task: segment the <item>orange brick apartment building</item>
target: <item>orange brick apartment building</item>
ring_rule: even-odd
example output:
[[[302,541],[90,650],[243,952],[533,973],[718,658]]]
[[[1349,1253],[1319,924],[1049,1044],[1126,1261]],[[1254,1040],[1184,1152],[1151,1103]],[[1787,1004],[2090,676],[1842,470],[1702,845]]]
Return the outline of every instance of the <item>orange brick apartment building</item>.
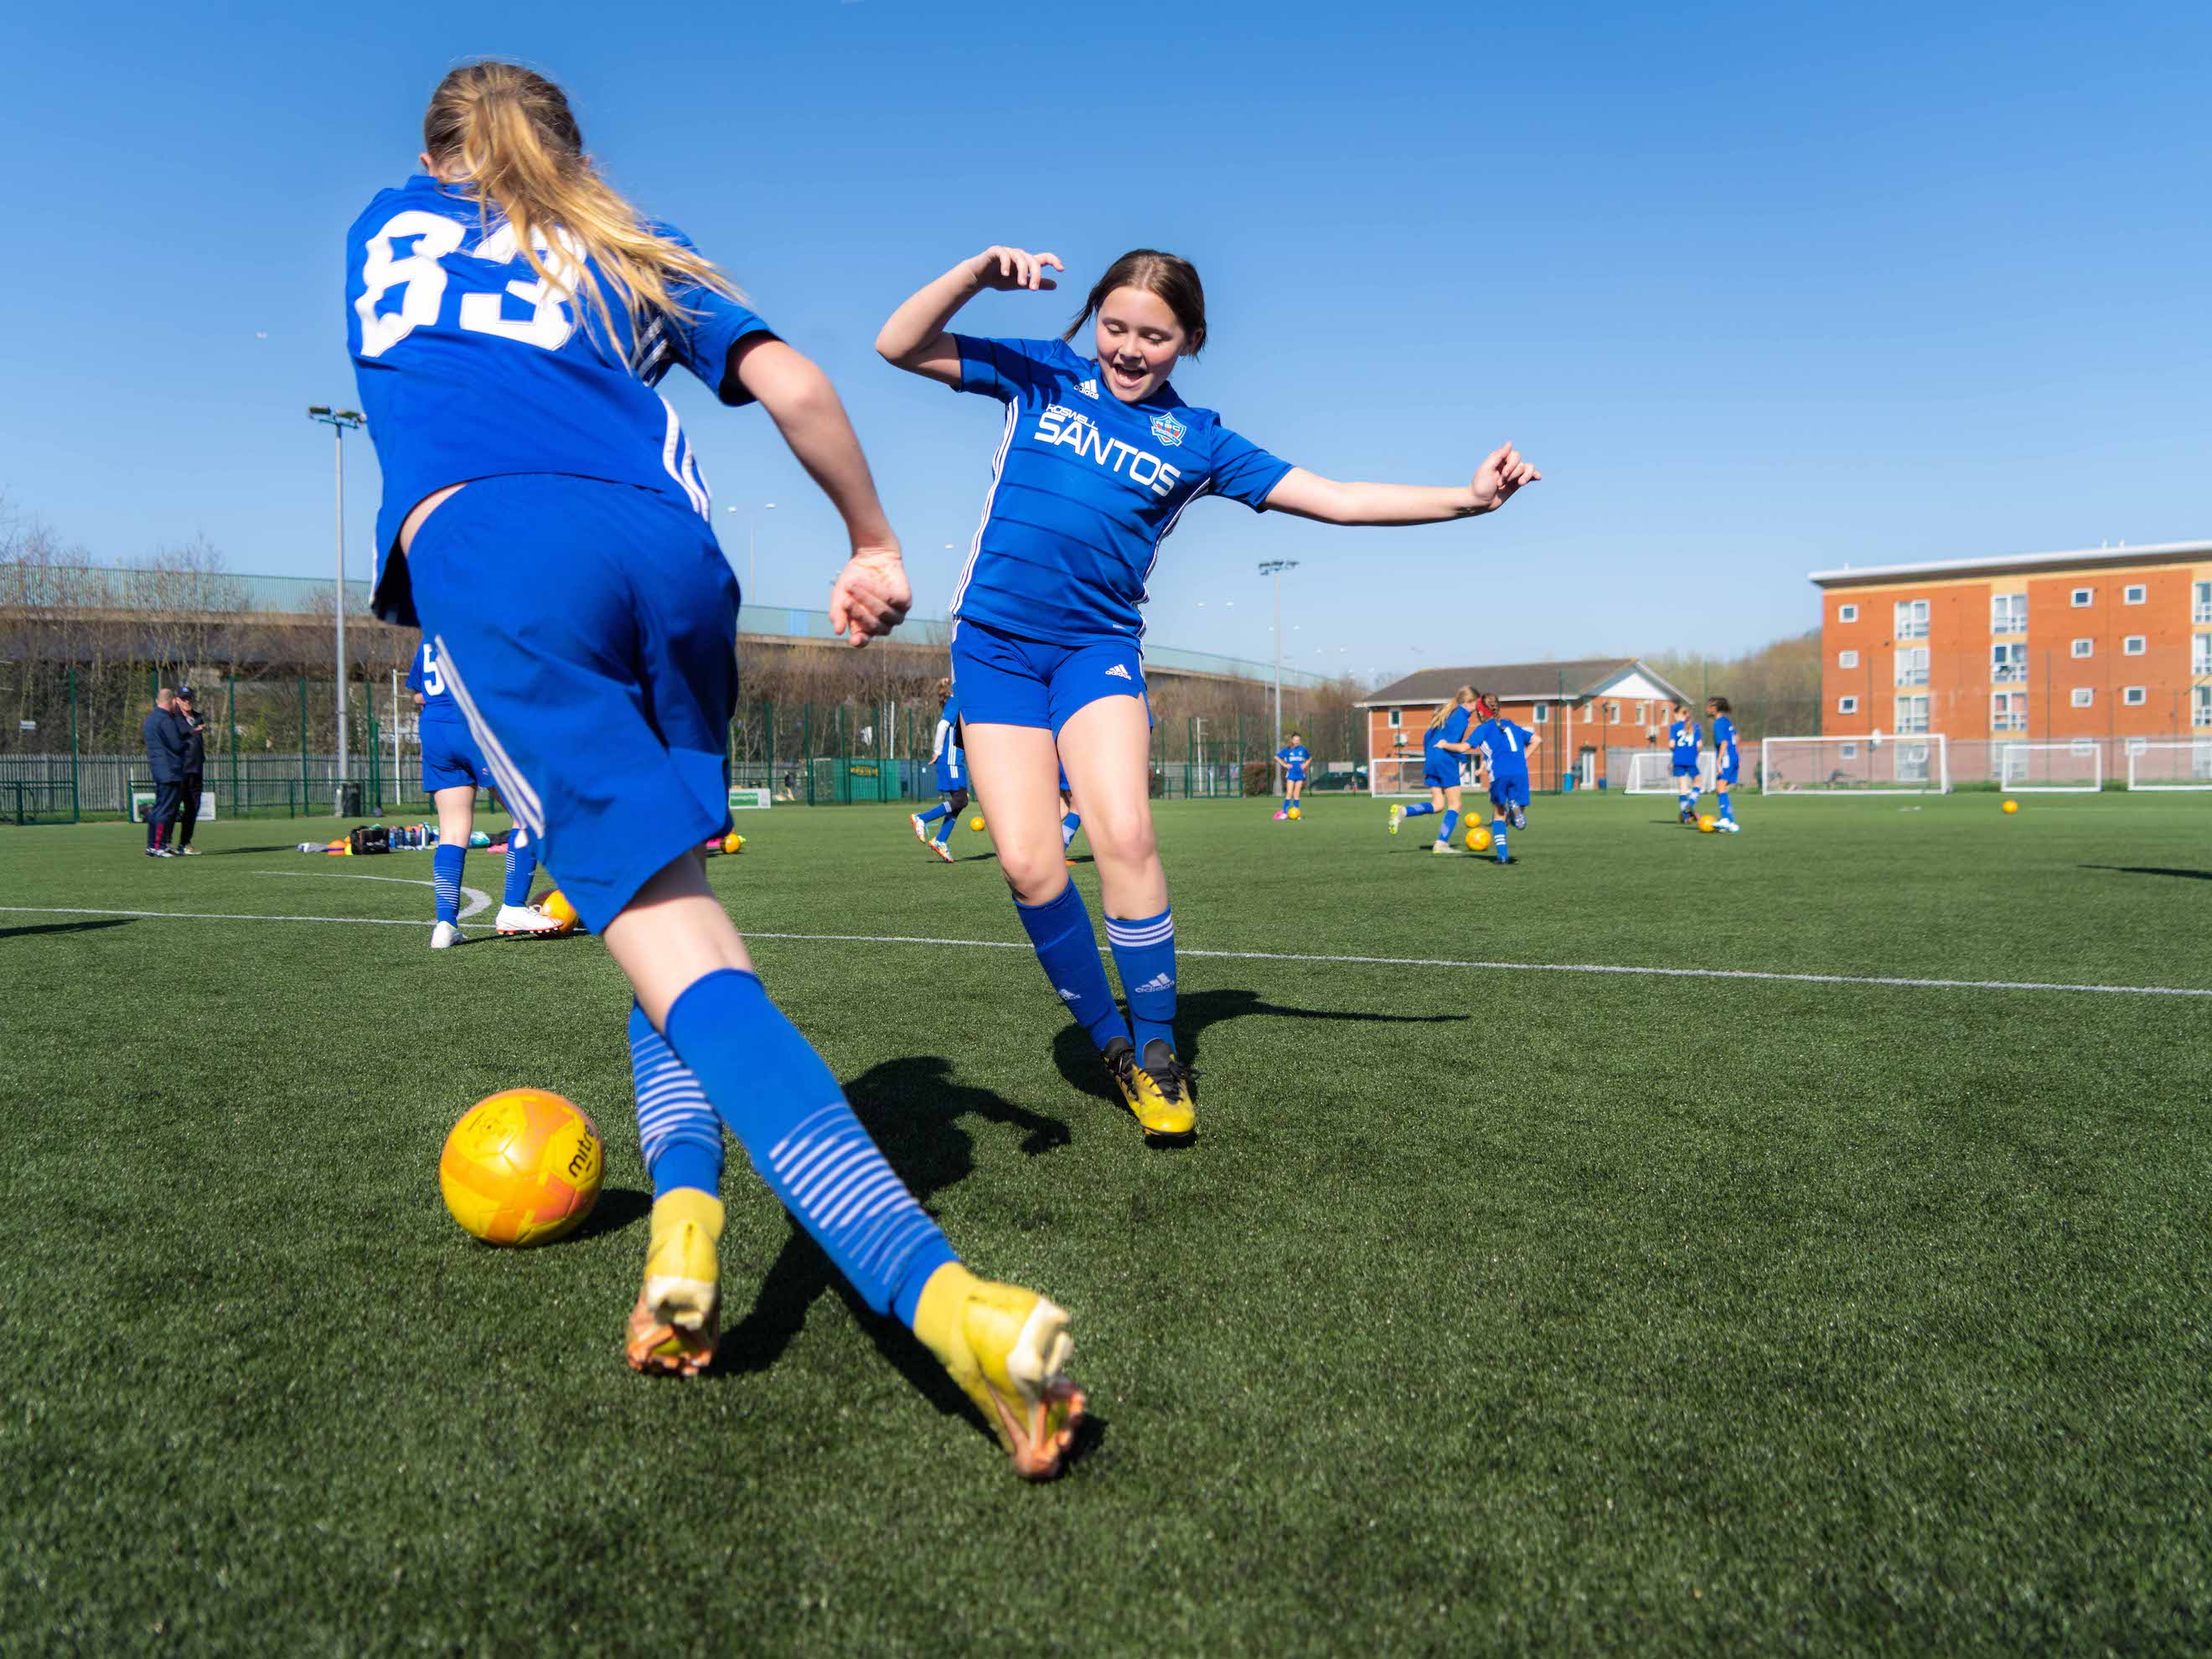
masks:
[[[1407,789],[1418,790],[1423,732],[1431,714],[1463,684],[1496,696],[1504,714],[1541,738],[1530,763],[1531,785],[1539,789],[1558,788],[1564,769],[1572,769],[1579,787],[1594,787],[1603,778],[1621,787],[1626,755],[1659,742],[1669,723],[1666,704],[1685,695],[1639,659],[1607,659],[1425,669],[1382,688],[1356,705],[1366,716],[1368,766],[1395,760],[1413,769]],[[1702,723],[1702,705],[1692,708]]]
[[[2097,742],[2105,752],[2105,776],[2123,775],[2127,741],[2212,738],[2212,541],[1820,571],[1809,578],[1822,589],[1822,735],[1945,733],[1952,750],[1951,772],[1962,781],[1983,773],[1982,756],[2007,743]]]

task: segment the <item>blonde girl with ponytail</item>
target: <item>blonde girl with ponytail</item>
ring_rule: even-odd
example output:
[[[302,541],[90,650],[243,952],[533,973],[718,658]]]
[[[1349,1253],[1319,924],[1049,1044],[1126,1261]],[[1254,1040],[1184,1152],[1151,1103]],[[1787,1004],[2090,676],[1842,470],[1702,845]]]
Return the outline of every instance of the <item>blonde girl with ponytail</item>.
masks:
[[[386,619],[421,626],[506,801],[633,987],[629,1023],[641,1139],[656,1194],[642,1288],[629,1319],[625,1357],[641,1372],[690,1376],[707,1366],[718,1340],[722,1128],[735,1132],[759,1174],[872,1309],[905,1322],[962,1386],[1027,1477],[1058,1472],[1085,1404],[1064,1371],[1071,1347],[1066,1312],[1032,1291],[976,1278],[884,1161],[819,1057],[770,1000],[695,850],[728,827],[725,753],[735,698],[738,588],[712,530],[710,495],[674,410],[653,388],[680,365],[731,406],[758,403],[845,520],[851,556],[830,589],[832,621],[856,648],[897,625],[911,599],[898,545],[841,401],[827,378],[748,307],[730,278],[673,228],[646,218],[605,180],[560,87],[520,64],[483,61],[453,70],[436,88],[424,119],[421,173],[377,197],[348,234],[348,330],[362,398],[384,475],[374,605]]]
[[[1397,835],[1406,819],[1442,813],[1439,833],[1431,851],[1439,855],[1453,855],[1452,836],[1459,823],[1462,799],[1461,759],[1474,753],[1466,736],[1477,714],[1478,696],[1471,686],[1462,685],[1432,713],[1424,732],[1424,781],[1430,790],[1430,802],[1409,806],[1392,805],[1388,816],[1389,833]]]

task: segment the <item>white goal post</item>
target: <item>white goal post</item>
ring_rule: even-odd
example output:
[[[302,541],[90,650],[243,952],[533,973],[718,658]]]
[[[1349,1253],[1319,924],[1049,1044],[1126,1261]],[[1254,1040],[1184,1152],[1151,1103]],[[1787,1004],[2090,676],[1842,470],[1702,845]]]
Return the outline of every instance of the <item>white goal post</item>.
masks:
[[[1885,736],[1879,732],[1867,737],[1771,737],[1761,739],[1759,788],[1764,796],[1776,793],[1869,795],[1948,793],[1951,788],[1947,738],[1939,732]]]
[[[2135,738],[2127,740],[2127,788],[2130,791],[2212,791],[2212,736],[2188,741],[2166,742]]]
[[[2103,782],[2103,744],[2093,738],[2058,742],[2006,742],[1991,744],[1993,779],[2002,788],[2013,793],[2094,793],[2101,789]]]
[[[1626,793],[1679,795],[1678,780],[1673,775],[1671,748],[1639,750],[1631,756]],[[1717,756],[1711,750],[1700,750],[1697,778],[1698,793],[1711,793],[1715,791]]]
[[[1423,754],[1419,750],[1410,753],[1370,758],[1368,769],[1368,786],[1370,797],[1412,796],[1428,797],[1428,787],[1423,781],[1425,762]]]

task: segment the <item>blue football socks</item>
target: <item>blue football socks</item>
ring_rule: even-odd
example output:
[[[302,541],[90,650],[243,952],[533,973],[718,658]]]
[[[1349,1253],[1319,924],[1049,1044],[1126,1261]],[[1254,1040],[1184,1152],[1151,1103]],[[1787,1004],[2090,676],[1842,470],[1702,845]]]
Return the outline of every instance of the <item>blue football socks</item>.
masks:
[[[941,804],[914,815],[924,824],[934,822],[940,818],[948,818],[950,815],[950,808]]]
[[[910,1328],[924,1285],[937,1269],[957,1259],[941,1231],[899,1178],[853,1113],[828,1066],[768,997],[757,975],[726,968],[701,977],[678,998],[664,1022],[668,1045],[696,1076],[722,1119],[744,1146],[756,1170],[872,1310],[894,1313]]]
[[[435,918],[439,922],[457,923],[459,892],[466,848],[464,845],[441,843],[434,849],[433,863]]]
[[[1496,860],[1502,864],[1509,862],[1507,837],[1509,826],[1507,821],[1502,819],[1494,821],[1492,826]]]
[[[1435,813],[1439,810],[1434,805],[1426,803],[1419,803],[1404,807],[1403,817],[1411,818]]]
[[[941,848],[947,844],[955,823],[954,817],[948,812],[939,823],[934,839],[934,844]]]
[[[677,1188],[693,1188],[718,1196],[724,1160],[723,1128],[696,1076],[685,1066],[634,1001],[629,1025],[640,1140],[656,1199]]]
[[[1133,1038],[1141,1060],[1153,1041],[1164,1042],[1171,1051],[1174,1048],[1173,1024],[1176,1010],[1176,947],[1171,912],[1164,910],[1155,917],[1128,920],[1106,918],[1107,934],[1128,1004]]]
[[[1064,854],[1072,842],[1081,824],[1080,815],[1070,811],[1061,821]]]
[[[510,907],[527,905],[538,861],[536,846],[524,829],[518,823],[510,830],[507,840],[506,882],[503,902]]]
[[[1081,896],[1070,882],[1054,899],[1034,908],[1017,902],[1015,907],[1051,986],[1102,1051],[1113,1037],[1130,1035],[1108,982],[1089,915]]]
[[[1718,816],[1724,821],[1734,822],[1733,805],[1733,797],[1729,794],[1722,794],[1719,799]]]
[[[1460,815],[1455,811],[1448,811],[1443,814],[1443,822],[1437,839],[1438,845],[1449,845],[1459,822]]]

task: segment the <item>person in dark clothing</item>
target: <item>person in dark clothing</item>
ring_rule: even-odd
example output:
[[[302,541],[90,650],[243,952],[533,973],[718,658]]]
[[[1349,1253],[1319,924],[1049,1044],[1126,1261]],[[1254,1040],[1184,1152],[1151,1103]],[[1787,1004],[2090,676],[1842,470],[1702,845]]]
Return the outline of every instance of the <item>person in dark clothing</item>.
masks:
[[[148,817],[147,856],[174,857],[168,838],[179,806],[185,746],[183,730],[173,710],[174,690],[163,686],[157,690],[155,707],[147,716],[142,728],[149,769],[157,790],[156,800]]]
[[[192,688],[183,684],[178,688],[172,711],[180,728],[184,744],[179,787],[179,815],[172,843],[179,855],[200,855],[191,842],[204,787],[206,719],[196,710]]]

